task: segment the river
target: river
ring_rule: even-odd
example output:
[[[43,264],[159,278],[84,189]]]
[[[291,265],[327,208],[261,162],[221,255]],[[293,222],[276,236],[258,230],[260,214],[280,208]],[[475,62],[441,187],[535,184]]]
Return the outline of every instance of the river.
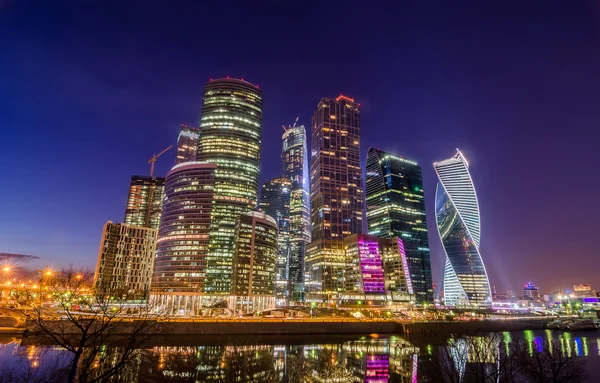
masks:
[[[519,351],[510,349],[515,343],[527,354],[541,352],[552,343],[563,356],[571,356],[579,362],[584,362],[589,382],[600,382],[600,331],[567,332],[546,330],[498,333],[490,337],[468,337],[472,342],[449,344],[448,339],[414,338],[409,341],[401,336],[379,336],[375,334],[360,336],[287,336],[223,337],[191,336],[164,336],[150,338],[146,348],[137,351],[128,366],[121,371],[114,381],[133,382],[276,382],[284,381],[329,382],[409,382],[436,381],[431,372],[432,366],[450,363],[464,382],[469,380],[469,366],[477,365],[486,366],[480,371],[488,371],[499,365],[498,356]],[[51,380],[55,383],[60,382],[50,376],[53,371],[66,365],[70,359],[70,353],[52,345],[37,346],[31,339],[4,338],[0,338],[0,378],[11,376],[30,382]],[[106,367],[119,358],[120,348],[107,348],[102,355]],[[477,350],[490,346],[493,352],[477,354]],[[439,350],[449,350],[445,354]]]

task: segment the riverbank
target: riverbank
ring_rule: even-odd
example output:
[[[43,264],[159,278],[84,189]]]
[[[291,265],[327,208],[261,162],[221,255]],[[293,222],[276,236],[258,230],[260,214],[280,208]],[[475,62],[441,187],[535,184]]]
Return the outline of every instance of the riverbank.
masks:
[[[155,326],[151,326],[153,335],[304,335],[385,334],[400,334],[408,336],[427,336],[431,334],[436,336],[454,334],[472,334],[490,332],[533,330],[545,329],[549,318],[531,319],[516,319],[518,318],[490,320],[411,322],[386,319],[355,319],[343,318],[320,319],[316,318],[306,319],[254,318],[250,319],[182,319],[163,321],[157,321]],[[33,323],[27,322],[24,327],[3,327],[1,333],[19,335],[25,331],[32,335],[39,335],[40,331]],[[68,321],[56,321],[53,323],[65,333],[77,334],[79,330]],[[131,321],[125,321],[110,331],[116,335],[130,333],[133,325]]]

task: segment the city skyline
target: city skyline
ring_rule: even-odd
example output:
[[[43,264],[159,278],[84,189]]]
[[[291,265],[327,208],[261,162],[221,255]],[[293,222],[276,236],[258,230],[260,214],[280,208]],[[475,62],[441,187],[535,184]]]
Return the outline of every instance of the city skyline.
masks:
[[[368,146],[413,159],[422,165],[429,232],[435,233],[434,205],[435,175],[429,164],[442,159],[456,147],[462,148],[472,164],[473,178],[478,190],[482,214],[483,250],[492,286],[515,291],[530,279],[544,291],[577,283],[600,283],[590,270],[595,268],[591,210],[595,208],[591,194],[598,186],[589,157],[593,140],[586,139],[585,131],[597,125],[598,118],[591,106],[599,79],[593,69],[600,61],[597,53],[588,52],[589,39],[574,47],[557,41],[557,50],[579,53],[578,71],[569,71],[574,61],[567,59],[555,63],[544,60],[543,75],[538,76],[539,60],[554,56],[546,46],[535,48],[530,40],[517,40],[523,49],[515,53],[502,44],[484,48],[485,55],[473,53],[505,27],[467,19],[466,30],[479,29],[483,37],[469,37],[463,46],[442,38],[440,28],[425,37],[411,34],[392,57],[392,63],[421,51],[409,45],[412,39],[427,50],[428,41],[447,69],[430,62],[423,52],[401,67],[412,75],[407,77],[393,66],[383,63],[381,72],[395,75],[393,92],[382,84],[390,76],[368,75],[347,76],[360,65],[355,63],[326,79],[309,69],[299,72],[298,79],[285,79],[293,70],[271,72],[273,63],[282,61],[268,58],[264,72],[253,68],[257,61],[220,66],[221,59],[200,68],[178,62],[178,73],[168,73],[160,59],[128,80],[123,78],[152,50],[145,46],[123,59],[123,66],[105,70],[89,63],[98,54],[84,49],[80,61],[70,60],[70,51],[45,51],[42,36],[48,30],[49,49],[77,37],[65,35],[64,30],[51,25],[31,25],[41,14],[28,21],[20,18],[20,4],[0,8],[0,15],[14,15],[16,20],[1,24],[2,29],[31,32],[8,39],[6,53],[13,57],[2,61],[7,77],[5,120],[6,141],[13,144],[0,155],[4,164],[16,164],[3,170],[3,179],[11,179],[11,187],[2,191],[4,216],[0,238],[0,252],[21,253],[42,257],[41,263],[94,265],[101,226],[108,220],[121,222],[130,175],[148,173],[147,158],[176,141],[181,123],[197,127],[202,97],[202,86],[211,77],[244,76],[261,87],[266,97],[260,183],[278,176],[281,124],[300,114],[300,123],[309,124],[309,117],[321,97],[342,93],[354,96],[361,106],[361,159],[363,170]],[[562,192],[547,189],[550,177],[568,172],[583,194],[551,219],[539,221],[551,207],[565,202]],[[551,34],[556,21],[582,17],[588,9],[571,9],[559,13],[557,4],[540,10],[538,27]],[[440,284],[444,253],[436,237],[429,235],[434,281]],[[163,178],[174,163],[174,149],[157,160],[155,174]],[[518,34],[536,33],[518,16],[502,15],[513,20],[517,30],[505,37],[509,43]],[[598,25],[587,19],[579,26],[561,26],[561,31],[572,37]],[[516,54],[525,74],[492,64],[500,56],[510,64]],[[439,41],[467,50],[467,59],[458,61]],[[104,63],[114,61],[123,46],[108,48],[101,44]],[[576,223],[564,228],[563,235],[547,239],[558,220]],[[30,187],[30,174],[39,174],[46,187],[42,192]],[[419,26],[438,16],[412,9]],[[78,25],[71,14],[62,16],[64,29]],[[46,68],[34,68],[26,62],[37,62],[46,57],[52,58]],[[44,210],[22,209],[31,201],[44,201]],[[479,9],[478,18],[493,22],[499,18]],[[451,10],[447,19],[453,23],[465,16]],[[125,48],[131,35],[144,29],[136,24],[123,41]],[[154,85],[143,85],[143,79],[162,76]],[[548,168],[547,161],[559,152],[563,157]],[[51,100],[53,92],[61,95],[61,104]],[[17,153],[30,153],[17,162]],[[179,34],[169,34],[166,39],[180,38]],[[372,49],[383,55],[376,42]],[[37,94],[40,86],[49,90]],[[480,69],[491,64],[489,72]],[[154,17],[144,12],[142,18]],[[22,46],[35,48],[27,52]],[[573,245],[571,238],[581,239]]]

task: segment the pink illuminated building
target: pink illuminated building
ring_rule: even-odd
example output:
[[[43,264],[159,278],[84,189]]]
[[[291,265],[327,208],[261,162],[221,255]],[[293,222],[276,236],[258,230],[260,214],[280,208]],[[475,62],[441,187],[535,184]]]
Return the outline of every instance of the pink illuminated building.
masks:
[[[378,299],[385,300],[385,286],[382,260],[377,236],[365,234],[355,234],[344,238],[344,245],[347,264],[345,279],[345,295],[350,299]]]

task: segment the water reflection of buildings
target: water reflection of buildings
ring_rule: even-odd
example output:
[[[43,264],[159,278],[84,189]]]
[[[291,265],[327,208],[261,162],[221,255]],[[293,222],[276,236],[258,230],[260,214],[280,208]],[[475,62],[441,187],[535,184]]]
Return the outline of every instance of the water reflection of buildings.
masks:
[[[274,345],[164,346],[138,350],[133,362],[111,381],[144,382],[144,383],[193,381],[202,382],[255,382],[260,383],[285,381],[328,382],[413,383],[425,379],[430,361],[452,360],[462,380],[469,381],[477,371],[497,371],[502,356],[514,349],[510,345],[523,345],[528,353],[548,351],[576,357],[600,356],[600,341],[595,334],[548,331],[498,334],[495,338],[481,337],[466,337],[451,341],[444,347],[418,347],[398,337],[382,338],[368,338],[340,343],[301,345]],[[0,344],[0,360],[23,358],[23,365],[40,369],[59,365],[53,360],[70,354],[63,349],[55,347],[26,346],[14,341],[4,346]],[[95,368],[94,377],[113,366],[120,360],[120,348],[110,347],[102,350],[102,360]],[[298,375],[309,378],[297,381]],[[439,351],[441,359],[433,358]],[[557,345],[554,349],[547,348],[551,344]],[[295,372],[296,380],[291,379]]]
[[[417,370],[419,349],[411,344],[402,339],[396,337],[392,337],[387,339],[372,339],[345,343],[344,347],[349,363],[353,367],[352,369],[361,382],[377,383],[390,382],[417,382]]]
[[[267,382],[278,381],[281,374],[282,364],[275,356],[274,346],[253,345],[255,346],[208,346],[186,347],[155,347],[149,350],[147,354],[149,363],[141,374],[139,381],[180,381],[184,379],[188,381],[215,382]]]
[[[148,351],[138,382],[163,381],[177,381],[228,382],[270,382],[290,379],[294,369],[308,377],[310,382],[362,382],[375,383],[392,382],[401,383],[417,381],[417,366],[419,349],[399,338],[393,337],[384,339],[366,339],[338,344],[270,346],[260,345],[230,346],[168,347],[155,347]]]

